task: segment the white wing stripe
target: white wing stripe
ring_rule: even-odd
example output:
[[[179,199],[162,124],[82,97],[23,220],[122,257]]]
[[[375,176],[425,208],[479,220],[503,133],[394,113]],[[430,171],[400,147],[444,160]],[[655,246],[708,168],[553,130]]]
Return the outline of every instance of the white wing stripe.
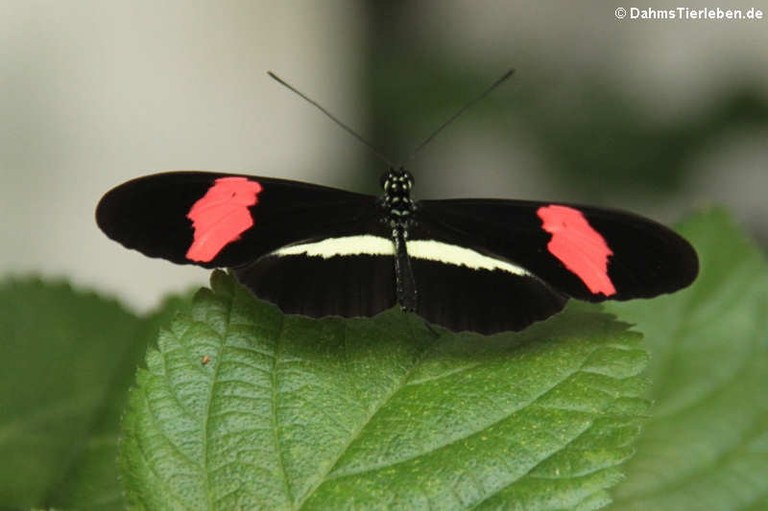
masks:
[[[315,242],[287,246],[279,249],[271,254],[276,256],[303,255],[311,257],[320,257],[327,259],[336,256],[373,255],[394,255],[394,246],[392,240],[385,238],[369,235],[359,235],[350,237],[330,238]]]
[[[522,276],[531,275],[528,271],[521,267],[500,259],[485,255],[468,248],[432,240],[408,240],[407,245],[408,255],[414,259],[428,260],[456,266],[463,266],[473,269],[494,271],[499,270],[512,274]],[[270,254],[274,256],[297,256],[320,257],[326,259],[338,256],[374,255],[381,256],[394,256],[394,245],[391,239],[370,235],[358,235],[338,238],[329,238],[316,242],[300,244],[284,247]]]
[[[464,266],[474,269],[494,271],[499,270],[519,276],[530,275],[528,271],[521,267],[500,259],[485,255],[471,249],[457,245],[453,245],[432,240],[415,240],[406,242],[409,256],[416,259],[421,259],[434,261],[457,266]]]

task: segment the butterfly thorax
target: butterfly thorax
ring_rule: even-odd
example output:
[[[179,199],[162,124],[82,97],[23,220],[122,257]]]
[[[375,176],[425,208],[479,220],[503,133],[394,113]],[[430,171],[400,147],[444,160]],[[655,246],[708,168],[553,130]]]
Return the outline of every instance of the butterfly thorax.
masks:
[[[415,206],[410,194],[413,184],[413,176],[402,167],[398,169],[390,169],[382,178],[382,186],[384,191],[384,195],[382,199],[386,214],[386,219],[393,230],[406,230],[411,221]]]

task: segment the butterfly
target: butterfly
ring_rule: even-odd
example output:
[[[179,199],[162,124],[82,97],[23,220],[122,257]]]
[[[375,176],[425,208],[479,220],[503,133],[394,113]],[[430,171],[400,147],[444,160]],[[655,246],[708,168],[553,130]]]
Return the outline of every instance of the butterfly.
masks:
[[[381,178],[382,195],[375,196],[295,181],[249,175],[178,171],[149,175],[123,183],[105,194],[95,211],[98,225],[107,236],[147,256],[208,268],[229,267],[237,279],[256,296],[275,304],[286,313],[315,317],[369,317],[395,306],[453,331],[471,331],[486,334],[520,330],[561,311],[569,298],[593,302],[651,297],[685,288],[694,281],[699,270],[696,252],[684,238],[659,223],[628,212],[574,204],[492,199],[413,200],[414,177],[405,169],[392,167]]]

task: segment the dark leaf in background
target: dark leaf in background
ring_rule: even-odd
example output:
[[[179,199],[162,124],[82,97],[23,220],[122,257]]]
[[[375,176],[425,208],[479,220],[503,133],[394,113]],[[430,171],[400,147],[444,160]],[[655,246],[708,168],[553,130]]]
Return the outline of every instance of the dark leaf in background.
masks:
[[[121,399],[131,374],[126,374],[124,382],[115,381],[121,366],[141,336],[142,322],[114,302],[74,290],[66,284],[48,284],[32,279],[4,281],[0,287],[0,329],[4,362],[0,377],[0,404],[0,428],[0,504],[17,507],[46,506],[51,504],[60,486],[85,452],[94,448],[93,435],[97,431],[104,446],[116,446],[117,432],[114,423],[111,432],[102,430],[101,420],[107,414],[110,400]],[[114,467],[108,467],[113,480],[96,498],[106,504],[120,500],[120,492]]]
[[[613,491],[616,510],[671,510],[692,509],[727,510],[768,508],[768,267],[764,257],[740,231],[729,216],[718,209],[687,220],[679,230],[697,246],[701,262],[701,275],[689,290],[652,300],[609,304],[607,308],[627,320],[637,323],[637,329],[643,331],[652,354],[649,373],[652,383],[649,397],[656,403],[637,445],[638,453],[627,466],[627,479]]]
[[[171,314],[179,307],[180,300],[174,299],[161,311],[143,320],[128,312],[115,302],[70,287],[62,283],[48,283],[32,278],[4,280],[0,285],[0,337],[5,362],[0,377],[0,506],[16,508],[39,506],[98,509],[124,509],[116,462],[119,424],[128,388],[149,341],[155,338],[158,324],[167,323]]]

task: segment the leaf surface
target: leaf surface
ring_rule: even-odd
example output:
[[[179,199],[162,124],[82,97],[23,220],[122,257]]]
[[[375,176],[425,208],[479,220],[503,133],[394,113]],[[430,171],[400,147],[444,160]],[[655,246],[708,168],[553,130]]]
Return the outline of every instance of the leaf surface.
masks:
[[[642,371],[647,360],[639,335],[592,307],[578,307],[522,333],[493,336],[435,334],[417,318],[393,309],[371,320],[315,320],[283,315],[273,306],[256,300],[228,276],[217,271],[212,279],[212,289],[199,292],[189,315],[178,318],[150,352],[129,399],[121,461],[130,503],[148,509],[394,509],[398,508],[475,509],[596,509],[608,501],[606,490],[620,479],[619,465],[631,455],[641,416],[646,409]]]

